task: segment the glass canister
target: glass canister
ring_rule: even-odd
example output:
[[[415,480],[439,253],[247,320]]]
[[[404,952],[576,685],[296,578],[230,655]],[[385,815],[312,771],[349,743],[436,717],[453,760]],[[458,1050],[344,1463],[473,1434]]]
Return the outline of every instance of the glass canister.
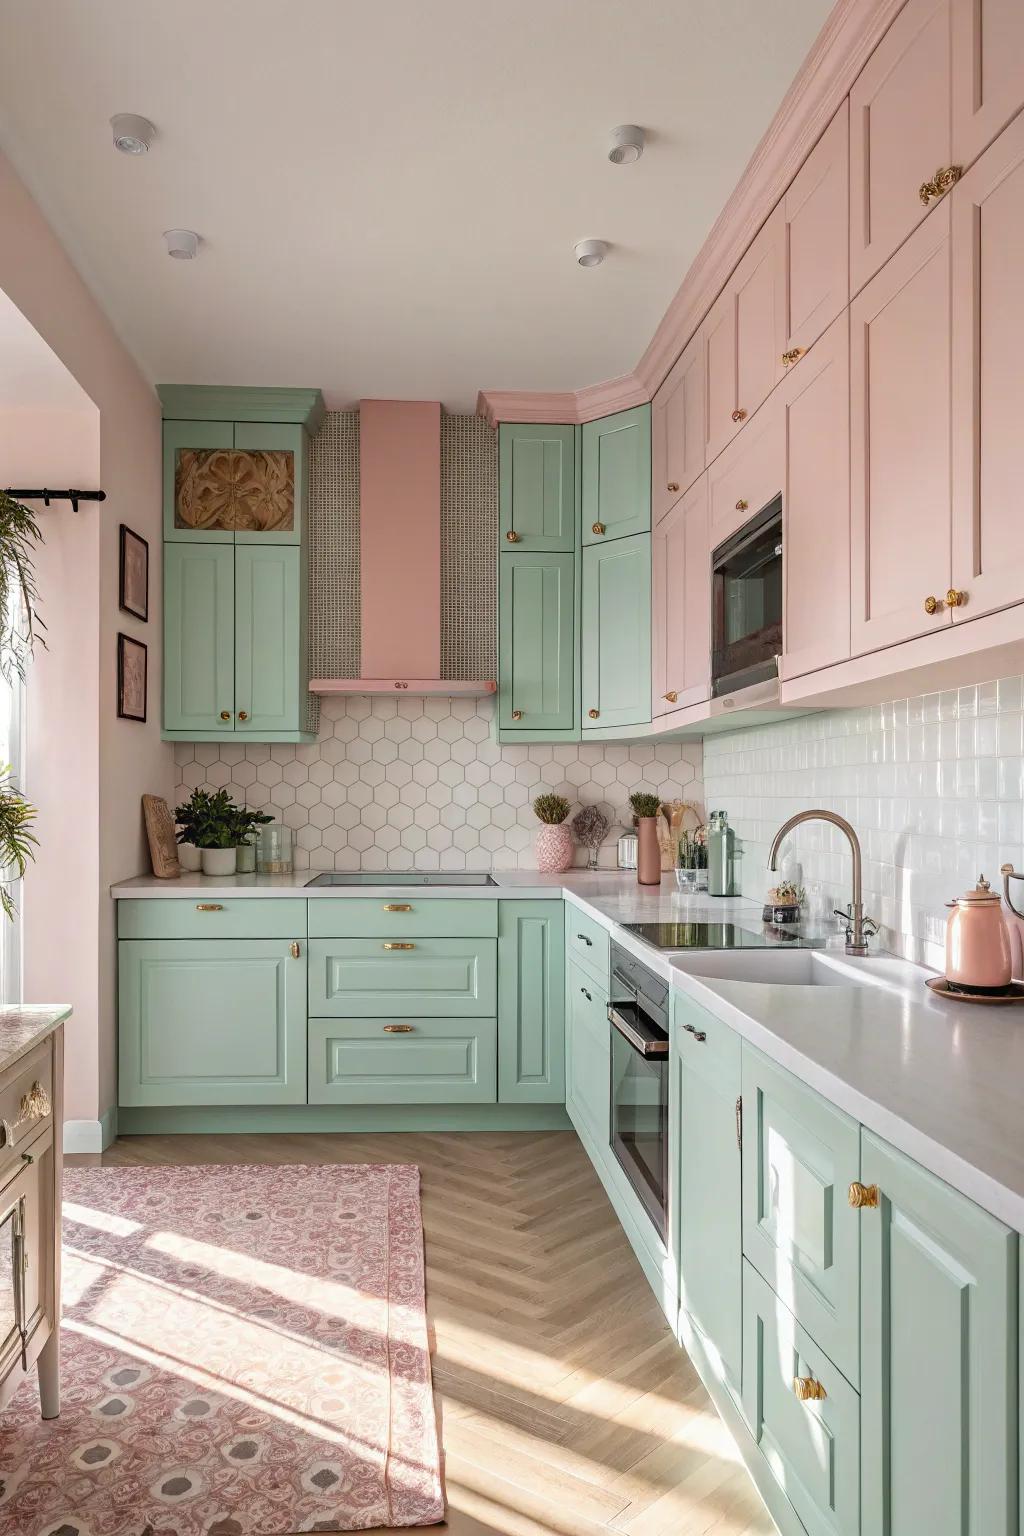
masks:
[[[617,865],[619,869],[632,870],[637,869],[638,853],[638,836],[635,829],[626,829],[619,838],[617,844]]]
[[[260,831],[257,867],[259,873],[272,874],[284,874],[292,872],[292,829],[284,824],[274,822],[264,826]]]

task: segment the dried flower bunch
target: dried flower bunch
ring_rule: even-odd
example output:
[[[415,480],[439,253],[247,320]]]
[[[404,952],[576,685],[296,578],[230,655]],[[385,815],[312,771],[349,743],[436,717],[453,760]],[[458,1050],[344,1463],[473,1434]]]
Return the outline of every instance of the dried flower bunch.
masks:
[[[540,821],[546,824],[555,825],[563,823],[568,817],[570,808],[568,800],[563,796],[553,793],[538,795],[533,802],[533,810]]]
[[[660,805],[660,800],[657,795],[647,791],[639,790],[629,795],[629,803],[635,816],[639,819],[656,817],[659,813]]]
[[[589,805],[581,808],[574,817],[571,824],[576,841],[582,846],[589,848],[597,848],[601,846],[609,830],[610,821],[596,805]]]

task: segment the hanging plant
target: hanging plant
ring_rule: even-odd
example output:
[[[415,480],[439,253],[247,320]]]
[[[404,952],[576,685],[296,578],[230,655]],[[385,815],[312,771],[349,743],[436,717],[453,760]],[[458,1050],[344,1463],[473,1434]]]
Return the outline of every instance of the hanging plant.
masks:
[[[24,797],[10,781],[11,769],[7,766],[0,766],[0,906],[8,919],[13,919],[16,909],[10,888],[24,876],[28,860],[34,859],[38,841],[32,828],[38,811]]]
[[[38,600],[33,563],[37,546],[42,542],[42,533],[31,510],[0,489],[0,674],[10,682],[13,674],[23,678],[36,641],[45,646],[45,642],[39,632],[45,625],[35,609]]]

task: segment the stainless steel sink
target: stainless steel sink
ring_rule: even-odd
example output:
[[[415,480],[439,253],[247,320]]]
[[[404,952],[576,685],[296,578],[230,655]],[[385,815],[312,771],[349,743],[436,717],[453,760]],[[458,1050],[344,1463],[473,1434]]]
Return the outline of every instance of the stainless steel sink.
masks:
[[[376,872],[363,871],[359,872],[327,872],[319,874],[306,883],[306,887],[383,886],[471,887],[492,886],[498,884],[490,874],[471,872]]]

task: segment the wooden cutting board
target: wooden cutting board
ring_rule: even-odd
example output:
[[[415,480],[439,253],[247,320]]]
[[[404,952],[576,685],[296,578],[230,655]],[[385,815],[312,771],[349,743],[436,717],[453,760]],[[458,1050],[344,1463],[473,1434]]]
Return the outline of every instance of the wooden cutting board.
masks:
[[[162,879],[179,878],[181,873],[177,852],[174,821],[165,799],[151,795],[142,795],[142,803],[154,877]]]

